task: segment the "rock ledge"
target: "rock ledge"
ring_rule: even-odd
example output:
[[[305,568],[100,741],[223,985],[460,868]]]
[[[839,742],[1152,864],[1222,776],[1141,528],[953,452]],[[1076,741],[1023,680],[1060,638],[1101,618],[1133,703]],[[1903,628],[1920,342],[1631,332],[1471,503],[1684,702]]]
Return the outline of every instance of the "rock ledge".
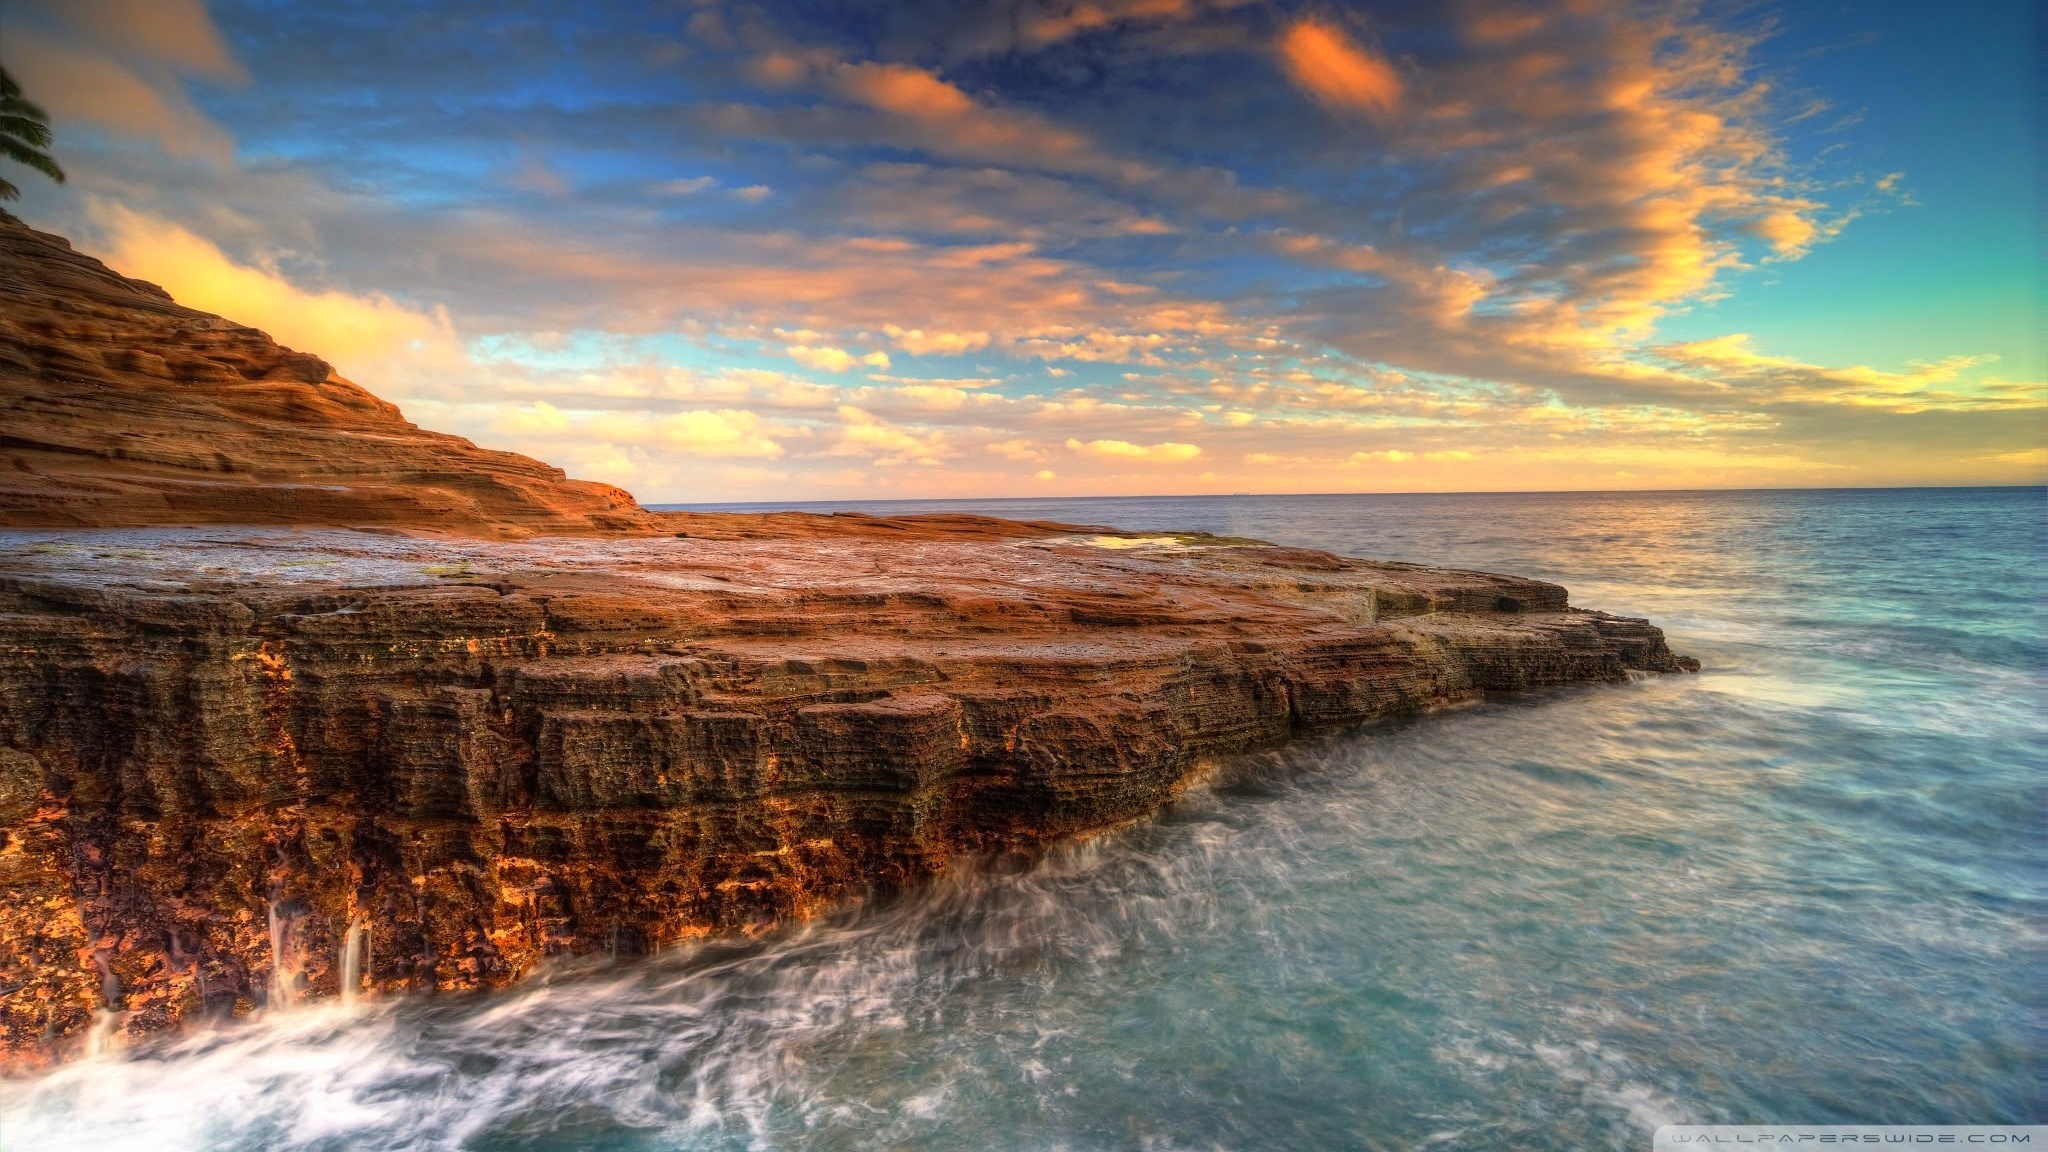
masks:
[[[1489,691],[1695,669],[1648,622],[1573,609],[1557,585],[1186,534],[1146,535],[972,516],[680,515],[642,510],[628,493],[407,424],[389,404],[253,330],[190,310],[0,213],[0,795],[0,1066],[27,1069],[77,1050],[87,1035],[138,1035],[308,997],[503,985],[553,953],[631,953],[801,915],[850,892],[914,882],[958,855],[1029,848],[1146,814],[1212,759],[1313,730],[1439,707]]]

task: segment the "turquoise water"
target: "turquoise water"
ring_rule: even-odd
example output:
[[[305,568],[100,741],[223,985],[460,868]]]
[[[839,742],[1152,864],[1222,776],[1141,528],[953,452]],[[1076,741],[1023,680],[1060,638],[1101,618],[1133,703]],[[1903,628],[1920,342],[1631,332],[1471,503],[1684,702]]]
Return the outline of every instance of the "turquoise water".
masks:
[[[305,1009],[0,1088],[0,1147],[94,1149],[1643,1149],[1664,1122],[2040,1122],[2042,936],[2048,869],[2038,787],[2044,756],[2043,491],[2007,490],[1055,500],[856,507],[976,509],[1148,529],[1207,529],[1360,555],[1520,572],[1566,583],[1578,604],[1654,618],[1704,674],[1521,695],[1251,757],[1150,821],[1025,863],[990,861],[893,902],[856,907],[758,944],[687,949],[627,965],[570,965],[507,994]]]

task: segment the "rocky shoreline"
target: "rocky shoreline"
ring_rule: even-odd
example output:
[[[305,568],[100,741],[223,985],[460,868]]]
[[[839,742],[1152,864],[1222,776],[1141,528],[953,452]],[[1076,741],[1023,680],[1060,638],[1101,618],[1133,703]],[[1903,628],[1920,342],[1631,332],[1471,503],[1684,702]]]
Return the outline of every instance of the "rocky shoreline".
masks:
[[[1568,608],[1561,587],[1512,577],[1383,564],[1196,536],[1141,538],[1064,531],[984,540],[915,539],[913,523],[838,540],[548,539],[506,544],[336,531],[226,529],[11,533],[0,539],[0,796],[4,1046],[21,1059],[64,1048],[104,1009],[136,1034],[304,996],[503,985],[555,953],[631,953],[801,915],[857,889],[890,889],[940,869],[952,855],[1029,847],[1146,814],[1213,758],[1325,728],[1441,706],[1484,692],[1690,668],[1646,622]]]
[[[912,884],[957,856],[1029,848],[1147,814],[1215,759],[1318,730],[1448,705],[1486,692],[1697,669],[1645,621],[1570,608],[1562,587],[1509,576],[1363,561],[1253,541],[962,516],[722,515],[647,512],[619,489],[569,480],[548,465],[417,428],[318,359],[278,347],[260,332],[188,309],[0,213],[0,790],[0,1065],[25,1070],[79,1051],[88,1035],[146,1034],[309,997],[502,986],[552,954],[635,954],[695,936],[760,929],[857,892]]]

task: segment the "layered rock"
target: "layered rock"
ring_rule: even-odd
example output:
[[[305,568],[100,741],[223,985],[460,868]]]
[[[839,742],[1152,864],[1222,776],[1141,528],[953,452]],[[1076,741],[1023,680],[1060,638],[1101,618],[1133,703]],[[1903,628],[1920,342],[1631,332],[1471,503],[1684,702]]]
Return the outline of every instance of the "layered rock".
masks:
[[[323,359],[279,346],[260,331],[179,305],[154,285],[120,276],[58,237],[36,231],[0,211],[0,526],[247,523],[400,524],[491,536],[651,530],[651,519],[626,492],[609,485],[569,480],[559,469],[516,454],[483,450],[460,438],[424,430],[403,419],[397,408],[336,374]]]
[[[1481,692],[1686,668],[1648,623],[1569,608],[1558,586],[1511,577],[1375,563],[1195,536],[1138,540],[1073,533],[916,540],[861,534],[835,541],[666,539],[463,542],[366,533],[214,530],[0,535],[0,983],[0,1029],[17,1056],[55,1050],[102,1018],[138,1032],[299,996],[351,991],[482,987],[513,980],[550,953],[638,952],[687,937],[768,924],[858,889],[889,888],[930,873],[955,855],[1021,848],[1133,818],[1155,807],[1212,759],[1314,729],[1429,709]]]
[[[261,331],[180,305],[156,285],[123,277],[54,235],[34,230],[0,210],[0,528],[232,524],[391,526],[487,538],[690,533],[719,539],[859,536],[991,539],[1067,528],[970,516],[894,518],[796,513],[725,515],[650,512],[616,486],[569,479],[555,466],[421,428],[315,356],[279,346]]]
[[[0,213],[0,996],[0,1064],[34,1064],[77,1049],[84,1036],[149,1032],[307,997],[502,985],[553,954],[641,952],[680,939],[771,924],[857,890],[887,890],[931,873],[959,854],[1025,849],[1141,816],[1216,758],[1316,729],[1425,710],[1485,692],[1691,668],[1647,622],[1572,609],[1556,585],[1189,535],[1155,537],[972,516],[719,515],[648,512],[624,492],[410,425],[388,404],[256,331],[186,308]]]

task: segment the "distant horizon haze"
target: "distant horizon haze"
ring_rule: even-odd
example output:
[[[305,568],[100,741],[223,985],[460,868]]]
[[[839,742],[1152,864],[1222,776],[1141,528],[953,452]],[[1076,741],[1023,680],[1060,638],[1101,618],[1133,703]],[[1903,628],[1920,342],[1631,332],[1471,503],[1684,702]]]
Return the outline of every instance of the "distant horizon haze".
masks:
[[[709,501],[697,502],[668,501],[642,504],[651,510],[715,510],[731,508],[870,505],[1035,502],[1182,500],[1224,500],[1236,498],[1284,498],[1291,499],[1429,496],[1516,496],[1741,494],[1796,493],[1858,493],[2040,489],[2048,496],[2048,486],[2037,484],[1933,484],[1927,485],[1795,486],[1747,488],[1624,488],[1457,490],[1403,490],[1336,492],[1275,492],[1139,493],[1110,495],[1024,496],[840,497],[810,500]]]

